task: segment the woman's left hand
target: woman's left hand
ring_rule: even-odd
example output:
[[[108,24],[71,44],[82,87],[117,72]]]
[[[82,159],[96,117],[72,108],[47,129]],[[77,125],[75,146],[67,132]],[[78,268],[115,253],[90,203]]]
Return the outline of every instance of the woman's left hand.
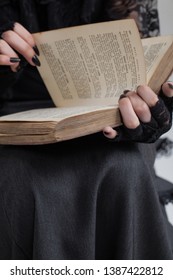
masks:
[[[159,137],[170,129],[172,124],[173,93],[173,83],[167,82],[162,85],[159,95],[157,95],[147,86],[139,86],[136,91],[129,91],[121,96],[119,100],[119,107],[123,123],[123,125],[119,127],[114,129],[109,126],[104,128],[103,131],[104,135],[108,138],[118,142],[123,141],[131,141],[136,142],[151,143],[156,141]]]

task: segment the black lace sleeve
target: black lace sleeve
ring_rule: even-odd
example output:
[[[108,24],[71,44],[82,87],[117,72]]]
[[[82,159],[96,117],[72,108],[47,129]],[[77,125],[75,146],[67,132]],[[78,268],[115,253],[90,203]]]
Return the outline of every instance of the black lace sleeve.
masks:
[[[147,37],[158,36],[160,32],[160,27],[158,11],[157,7],[158,5],[158,1],[156,0],[137,0],[138,4],[139,20],[139,27],[142,37]]]

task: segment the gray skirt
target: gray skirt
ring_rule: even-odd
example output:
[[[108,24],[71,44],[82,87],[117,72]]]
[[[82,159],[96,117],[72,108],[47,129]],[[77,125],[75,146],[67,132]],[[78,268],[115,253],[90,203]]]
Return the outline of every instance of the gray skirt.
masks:
[[[141,150],[141,145],[133,144],[122,144],[114,143],[104,139],[99,135],[86,137],[60,143],[40,146],[0,146],[0,259],[55,259],[59,260],[78,259],[137,259],[173,259],[172,251],[164,214],[161,208],[158,195],[153,167],[153,159],[146,159],[146,155],[151,155],[152,145],[146,144]]]

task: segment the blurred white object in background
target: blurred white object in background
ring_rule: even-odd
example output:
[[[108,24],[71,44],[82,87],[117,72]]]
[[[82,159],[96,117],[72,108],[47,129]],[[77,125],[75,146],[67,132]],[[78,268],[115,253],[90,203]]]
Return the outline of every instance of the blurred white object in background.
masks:
[[[166,35],[173,34],[173,0],[168,0],[162,1],[164,0],[158,0],[158,4],[160,23],[160,27],[161,35]],[[161,177],[171,182],[173,182],[173,150],[171,155],[167,157],[158,157],[156,160],[155,165],[156,173]],[[169,221],[173,224],[173,204],[169,203],[166,207],[166,211],[168,216]],[[169,137],[169,139],[173,140],[173,126],[172,128],[168,133],[164,134],[163,138],[164,137]],[[173,82],[173,75],[168,79]]]

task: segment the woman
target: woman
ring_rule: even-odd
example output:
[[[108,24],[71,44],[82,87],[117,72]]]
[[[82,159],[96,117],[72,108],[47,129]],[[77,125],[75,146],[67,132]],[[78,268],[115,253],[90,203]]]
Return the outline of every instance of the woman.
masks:
[[[173,87],[172,83],[165,83],[162,88],[161,99],[147,86],[139,86],[136,92],[129,92],[122,96],[119,102],[120,109],[124,125],[122,129],[114,130],[110,127],[104,128],[105,137],[100,133],[77,139],[56,144],[39,146],[1,146],[0,151],[0,188],[1,192],[0,213],[0,259],[169,259],[173,258],[170,241],[156,190],[155,176],[153,166],[155,155],[154,144],[141,144],[154,141],[171,126],[171,118]],[[39,54],[31,33],[51,29],[102,21],[131,17],[135,18],[139,27],[141,23],[138,12],[136,1],[54,0],[10,0],[1,1],[0,18],[1,33],[0,48],[1,82],[1,115],[26,109],[53,106],[46,89],[34,65],[39,65]],[[142,112],[137,110],[138,106],[143,107]],[[147,16],[144,12],[142,20]],[[141,32],[148,29],[142,27]]]

